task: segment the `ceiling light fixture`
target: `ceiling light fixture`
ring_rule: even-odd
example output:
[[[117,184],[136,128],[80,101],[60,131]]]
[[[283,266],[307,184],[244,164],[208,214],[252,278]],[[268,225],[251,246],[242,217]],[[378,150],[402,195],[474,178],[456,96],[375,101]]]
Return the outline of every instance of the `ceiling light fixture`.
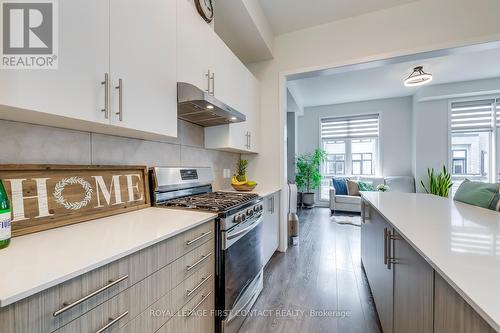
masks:
[[[207,105],[207,107],[205,108],[210,109],[214,109],[214,106],[212,105]]]
[[[427,83],[432,81],[432,74],[427,73],[423,71],[423,66],[418,66],[414,68],[412,73],[404,80],[404,85],[408,87],[410,87],[419,86]]]
[[[235,117],[231,117],[232,122],[233,121],[236,121],[238,119]]]

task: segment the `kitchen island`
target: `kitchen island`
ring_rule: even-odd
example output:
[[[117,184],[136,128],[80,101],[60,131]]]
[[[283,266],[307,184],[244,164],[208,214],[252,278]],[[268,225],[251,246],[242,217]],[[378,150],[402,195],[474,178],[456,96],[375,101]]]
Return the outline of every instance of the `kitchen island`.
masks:
[[[363,222],[361,227],[362,261],[375,301],[381,324],[384,332],[492,332],[500,330],[500,308],[498,298],[500,291],[498,280],[500,273],[500,213],[457,202],[450,199],[425,194],[362,192],[362,210]]]

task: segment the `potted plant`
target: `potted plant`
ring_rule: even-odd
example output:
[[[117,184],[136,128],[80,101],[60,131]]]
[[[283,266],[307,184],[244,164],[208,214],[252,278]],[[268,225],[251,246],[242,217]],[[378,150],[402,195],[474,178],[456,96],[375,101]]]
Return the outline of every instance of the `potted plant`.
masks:
[[[451,180],[451,175],[443,164],[443,168],[441,173],[435,173],[433,168],[428,168],[428,185],[427,187],[421,179],[421,185],[426,193],[440,196],[445,197],[449,197],[449,191],[452,187],[453,183]]]
[[[296,163],[296,183],[299,190],[302,194],[302,202],[304,205],[312,207],[315,203],[315,194],[312,190],[319,188],[322,178],[323,178],[320,172],[320,164],[326,160],[326,151],[317,148],[313,153],[298,155]]]

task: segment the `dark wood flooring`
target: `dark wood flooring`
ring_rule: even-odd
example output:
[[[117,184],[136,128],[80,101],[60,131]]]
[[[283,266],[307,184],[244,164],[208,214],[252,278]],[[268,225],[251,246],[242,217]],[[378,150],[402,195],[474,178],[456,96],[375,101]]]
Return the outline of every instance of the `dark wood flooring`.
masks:
[[[330,210],[326,208],[316,208],[311,210],[305,210],[300,213],[300,245],[289,248],[286,253],[276,253],[265,268],[264,288],[254,306],[252,316],[246,319],[239,333],[273,332],[300,333],[333,332],[360,332],[365,333],[380,332],[372,299],[361,267],[360,252],[360,227],[337,224],[330,220]]]

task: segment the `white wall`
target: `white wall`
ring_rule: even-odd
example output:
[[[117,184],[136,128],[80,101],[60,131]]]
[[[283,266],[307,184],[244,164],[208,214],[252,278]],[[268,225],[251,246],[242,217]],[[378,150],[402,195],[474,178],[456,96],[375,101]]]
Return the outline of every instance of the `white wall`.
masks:
[[[380,128],[380,136],[379,140],[380,154],[380,166],[379,171],[381,175],[385,176],[408,175],[412,175],[412,169],[411,160],[412,156],[411,133],[412,97],[400,97],[398,98],[384,99],[350,103],[338,104],[305,108],[304,116],[298,118],[298,134],[297,141],[299,154],[310,152],[319,147],[320,147],[320,119],[328,117],[338,117],[354,115],[379,114]]]
[[[288,74],[363,62],[414,53],[491,41],[500,40],[500,21],[497,16],[500,11],[500,0],[423,0],[334,22],[282,35],[274,40],[274,59],[253,64],[249,67],[261,82],[261,141],[267,143],[261,147],[260,155],[249,157],[251,161],[249,171],[260,183],[285,189],[286,179],[285,143],[286,99],[285,75]],[[286,250],[286,232],[285,213],[287,198],[283,195],[282,204],[280,250]]]
[[[448,99],[438,100],[426,102],[413,102],[414,133],[415,137],[414,148],[414,175],[416,182],[417,190],[421,191],[420,180],[424,180],[426,184],[427,174],[427,168],[433,168],[437,170],[448,164]]]

